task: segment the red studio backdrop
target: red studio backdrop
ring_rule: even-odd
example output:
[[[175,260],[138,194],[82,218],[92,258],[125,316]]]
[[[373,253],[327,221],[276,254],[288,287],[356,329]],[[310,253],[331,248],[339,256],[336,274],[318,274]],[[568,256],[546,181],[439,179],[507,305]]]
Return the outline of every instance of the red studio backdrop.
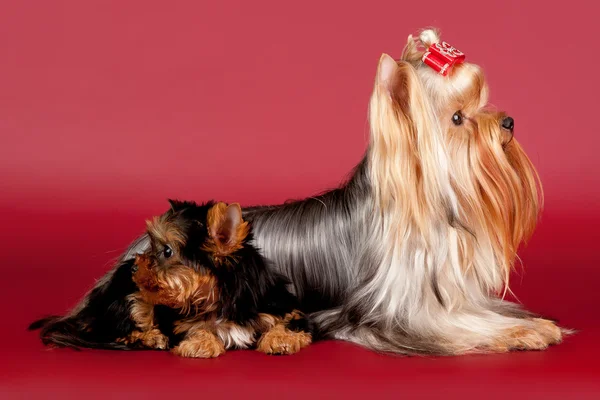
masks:
[[[598,392],[599,283],[598,226],[600,222],[599,55],[595,34],[600,7],[593,1],[544,2],[504,1],[371,1],[367,2],[283,1],[25,1],[3,2],[0,17],[0,234],[3,318],[0,393],[4,397],[106,397],[159,396],[186,391],[211,394],[304,397],[311,391],[316,397],[441,394],[501,397],[547,392],[544,397],[594,397]],[[443,38],[485,69],[491,91],[491,102],[514,117],[516,135],[539,170],[546,193],[545,209],[537,232],[521,254],[524,266],[513,277],[513,291],[528,308],[552,316],[580,332],[547,352],[437,359],[399,358],[374,354],[346,343],[321,342],[292,357],[269,357],[251,352],[232,352],[217,360],[184,360],[161,352],[46,351],[26,325],[36,317],[66,311],[110,266],[110,262],[144,229],[144,219],[166,209],[166,198],[236,201],[246,204],[274,203],[308,196],[337,185],[363,155],[368,137],[367,106],[380,53],[398,57],[409,34],[427,26],[440,27]]]

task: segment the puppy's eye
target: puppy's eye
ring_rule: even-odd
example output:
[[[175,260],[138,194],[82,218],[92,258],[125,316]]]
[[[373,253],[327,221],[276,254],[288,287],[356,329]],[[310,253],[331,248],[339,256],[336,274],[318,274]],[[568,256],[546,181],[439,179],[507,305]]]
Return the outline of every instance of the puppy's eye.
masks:
[[[163,254],[164,258],[168,259],[169,258],[173,255],[173,252],[170,246],[166,245],[163,251]]]
[[[461,125],[463,122],[463,116],[461,112],[459,111],[457,111],[457,112],[453,114],[452,119],[453,124],[457,126]]]

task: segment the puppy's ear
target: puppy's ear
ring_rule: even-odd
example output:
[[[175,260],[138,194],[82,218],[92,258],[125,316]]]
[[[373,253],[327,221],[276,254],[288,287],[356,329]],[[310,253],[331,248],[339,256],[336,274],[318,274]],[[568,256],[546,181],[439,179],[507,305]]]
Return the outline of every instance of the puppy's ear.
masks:
[[[170,205],[172,211],[177,211],[183,208],[184,202],[182,202],[178,200],[172,199],[168,199],[168,201]]]
[[[197,204],[193,201],[182,201],[170,199],[168,199],[169,203],[171,207],[171,211],[176,212],[180,211],[184,209],[197,207]]]
[[[239,204],[235,203],[228,205],[220,201],[212,207],[208,212],[208,227],[211,243],[207,248],[217,256],[227,256],[242,248],[244,240],[246,239],[249,230],[248,223],[243,220],[241,208]]]

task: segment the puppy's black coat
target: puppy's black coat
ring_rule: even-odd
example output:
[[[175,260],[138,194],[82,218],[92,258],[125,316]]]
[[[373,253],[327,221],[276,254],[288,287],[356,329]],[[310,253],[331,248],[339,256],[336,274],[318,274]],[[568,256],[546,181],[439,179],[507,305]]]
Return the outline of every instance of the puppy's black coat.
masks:
[[[191,202],[170,201],[171,205],[169,212],[185,227],[186,243],[182,250],[183,255],[189,262],[190,268],[199,265],[211,271],[218,283],[221,318],[243,325],[257,318],[260,312],[281,317],[299,308],[298,300],[288,289],[289,281],[282,275],[276,272],[251,244],[252,238],[250,232],[241,246],[230,258],[228,268],[222,268],[202,245],[208,236],[207,225],[207,212],[215,204],[211,202],[201,205]],[[41,329],[40,338],[45,345],[61,347],[127,350],[145,348],[139,343],[130,343],[122,340],[136,330],[136,324],[132,318],[131,295],[140,291],[132,279],[136,269],[134,259],[129,259],[117,266],[111,276],[88,293],[84,306],[64,317],[54,316],[35,321],[29,326],[30,330]],[[174,322],[181,318],[180,310],[157,304],[154,308],[154,322],[163,334],[169,338],[169,347],[176,346],[184,337],[173,332]],[[304,315],[288,323],[289,330],[314,333],[313,326]]]

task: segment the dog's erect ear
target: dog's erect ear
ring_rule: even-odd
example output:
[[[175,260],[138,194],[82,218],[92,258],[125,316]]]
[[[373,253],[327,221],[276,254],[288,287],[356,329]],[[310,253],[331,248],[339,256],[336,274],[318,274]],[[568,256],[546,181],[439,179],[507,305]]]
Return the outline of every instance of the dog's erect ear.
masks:
[[[370,149],[371,171],[371,179],[378,192],[379,202],[392,218],[413,218],[423,232],[431,231],[431,221],[426,219],[430,216],[440,215],[439,201],[449,193],[448,163],[443,135],[429,95],[415,66],[409,62],[401,60],[397,61],[384,54],[380,58],[373,92],[369,106],[369,119],[371,135]]]
[[[241,208],[239,204],[235,203],[226,207],[218,224],[211,226],[211,233],[214,239],[218,240],[224,243],[235,242],[237,239],[237,229],[243,221],[242,216]]]
[[[392,91],[396,81],[396,77],[398,70],[398,62],[388,55],[384,53],[380,58],[377,74],[377,80],[378,84],[385,88],[389,91]]]
[[[175,212],[180,211],[187,208],[191,208],[198,207],[196,203],[192,201],[182,201],[170,199],[168,199],[172,211]]]
[[[209,251],[213,252],[215,256],[226,256],[238,250],[243,246],[243,242],[246,238],[249,230],[248,223],[243,220],[241,207],[237,202],[229,205],[220,201],[212,207],[208,212],[208,227],[210,238],[212,242],[207,248]]]
[[[184,207],[184,202],[178,200],[172,199],[168,199],[168,201],[170,205],[172,211],[177,211]]]
[[[421,97],[421,93],[417,93],[417,85],[414,84],[418,79],[415,68],[408,62],[395,60],[387,54],[382,54],[377,71],[377,80],[376,84],[407,114],[410,112],[411,106],[409,103],[414,100],[418,102],[418,98]],[[413,105],[412,109],[417,110]]]

